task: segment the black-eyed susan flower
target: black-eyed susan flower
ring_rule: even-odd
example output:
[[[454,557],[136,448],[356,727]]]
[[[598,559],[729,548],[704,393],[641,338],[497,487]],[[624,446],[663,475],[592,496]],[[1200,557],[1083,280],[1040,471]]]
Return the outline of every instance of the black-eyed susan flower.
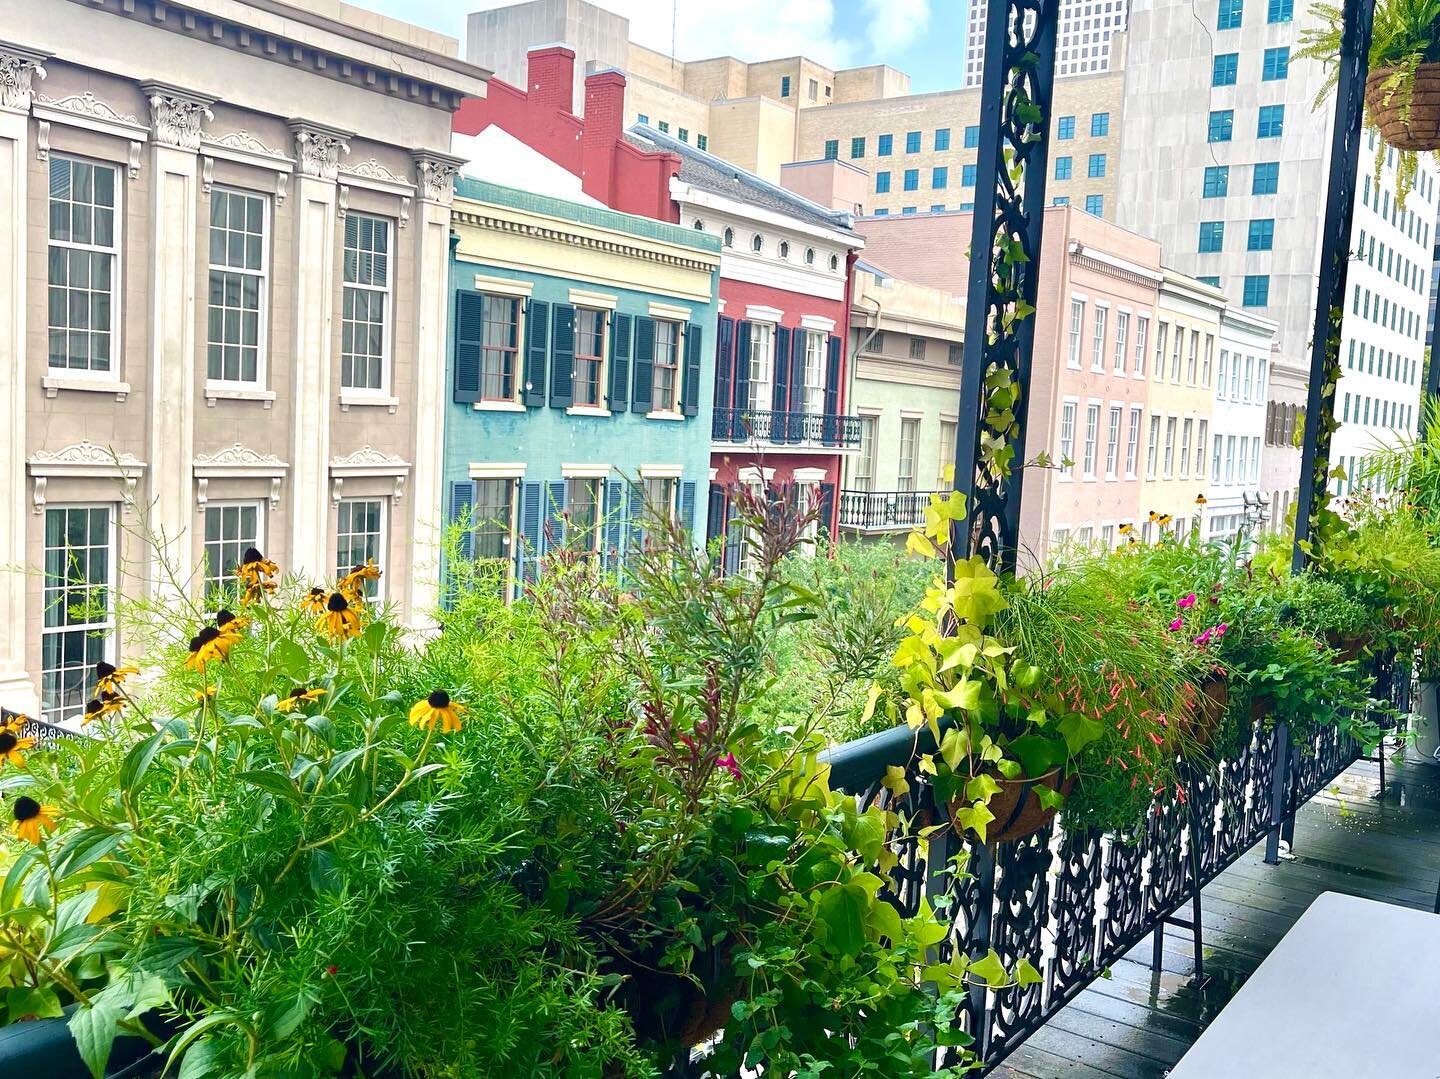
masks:
[[[409,711],[408,721],[411,725],[431,731],[438,724],[442,733],[452,733],[461,730],[460,718],[467,710],[466,706],[452,700],[445,690],[435,690],[425,698],[415,703]]]
[[[255,547],[248,547],[242,556],[241,563],[235,570],[235,576],[245,590],[245,599],[250,600],[258,599],[267,592],[276,590],[276,583],[273,578],[279,574],[278,566],[272,561],[268,559]]]
[[[226,641],[226,650],[239,641],[245,628],[249,622],[249,618],[238,616],[223,608],[216,613],[215,627]]]
[[[82,725],[119,713],[124,708],[125,698],[123,694],[102,692],[88,702],[85,706]]]
[[[1209,502],[1206,497],[1202,492],[1196,496],[1195,505],[1203,507]]]
[[[1159,517],[1159,513],[1154,510],[1150,510],[1148,516],[1148,520],[1153,523],[1157,521]]]
[[[210,685],[194,691],[192,695],[196,701],[203,702],[213,698],[216,694],[216,686]]]
[[[1122,536],[1128,536],[1133,532],[1134,528],[1133,524],[1127,522],[1119,525],[1118,530]]]
[[[371,559],[363,564],[357,565],[340,579],[336,588],[351,601],[357,603],[363,600],[367,581],[379,580],[381,572]]]
[[[207,664],[215,660],[223,661],[228,654],[229,644],[217,628],[213,626],[205,626],[190,642],[190,649],[185,666],[190,669],[203,672]]]
[[[1173,520],[1173,515],[1166,513],[1161,515],[1157,519],[1157,523],[1161,526],[1168,526]]]
[[[289,712],[304,703],[316,700],[325,695],[326,690],[322,688],[312,688],[304,686],[296,686],[276,703],[276,710],[283,712]]]
[[[20,796],[15,801],[13,807],[13,830],[17,836],[33,844],[40,844],[43,833],[53,832],[57,824],[53,809],[38,802],[27,796]]]
[[[4,761],[17,766],[23,766],[25,761],[24,752],[36,745],[36,740],[32,737],[21,737],[18,732],[18,728],[13,729],[8,725],[0,729],[0,761]]]
[[[139,674],[139,668],[132,666],[118,667],[105,661],[99,661],[95,667],[95,673],[97,680],[96,690],[97,696],[106,693],[117,694],[123,692],[122,686],[127,677]]]
[[[301,599],[299,603],[300,610],[305,613],[316,615],[321,615],[325,613],[328,594],[322,587],[312,587]]]
[[[355,637],[361,632],[361,622],[359,614],[344,595],[338,591],[330,594],[326,602],[326,610],[317,623],[318,628],[335,642]]]

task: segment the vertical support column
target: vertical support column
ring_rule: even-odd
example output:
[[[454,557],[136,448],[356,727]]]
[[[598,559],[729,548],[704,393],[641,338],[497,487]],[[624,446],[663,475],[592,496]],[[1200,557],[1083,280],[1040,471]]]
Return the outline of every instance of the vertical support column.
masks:
[[[956,446],[955,488],[966,495],[968,518],[955,526],[951,548],[959,555],[980,554],[997,573],[1014,569],[1018,541],[1025,447],[1025,427],[1034,336],[1034,311],[1038,290],[1059,0],[993,0],[988,4],[981,98],[979,155]]]
[[[419,197],[418,211],[415,217],[416,341],[415,356],[415,426],[411,488],[409,625],[426,630],[434,625],[431,613],[437,605],[443,530],[442,498],[444,413],[449,281],[449,238],[453,180],[463,160],[428,150],[415,155]]]
[[[1440,407],[1440,308],[1437,308],[1437,315],[1432,326],[1429,344],[1429,355],[1424,386],[1424,395],[1421,402],[1420,435],[1424,437],[1430,418],[1430,409]]]
[[[1344,0],[1343,27],[1318,284],[1311,341],[1311,357],[1292,566],[1298,572],[1310,558],[1322,513],[1328,503],[1331,437],[1336,425],[1334,417],[1336,386],[1341,376],[1340,347],[1362,129],[1363,103],[1375,0]]]
[[[295,305],[291,350],[293,369],[293,405],[290,485],[291,499],[290,569],[309,578],[327,580],[333,569],[327,557],[328,527],[332,514],[328,470],[332,392],[338,162],[341,153],[348,153],[348,133],[300,120],[289,121],[294,136],[298,168],[293,192]]]
[[[149,379],[150,403],[148,521],[155,540],[149,586],[153,593],[184,593],[193,569],[190,530],[193,518],[193,444],[196,365],[196,307],[198,153],[204,121],[212,118],[211,99],[158,81],[141,83],[151,110],[150,302]]]
[[[32,715],[38,713],[38,694],[26,668],[26,597],[30,587],[24,575],[12,568],[26,565],[26,527],[31,515],[25,509],[26,406],[27,182],[29,113],[34,77],[44,78],[44,54],[0,41],[0,486],[0,614],[0,705]]]
[[[1289,776],[1292,754],[1288,726],[1284,721],[1277,723],[1274,730],[1273,767],[1269,795],[1271,811],[1270,815],[1271,825],[1267,836],[1264,860],[1267,864],[1278,864],[1282,824],[1286,813]],[[1256,790],[1253,795],[1258,798],[1264,796],[1264,792]]]

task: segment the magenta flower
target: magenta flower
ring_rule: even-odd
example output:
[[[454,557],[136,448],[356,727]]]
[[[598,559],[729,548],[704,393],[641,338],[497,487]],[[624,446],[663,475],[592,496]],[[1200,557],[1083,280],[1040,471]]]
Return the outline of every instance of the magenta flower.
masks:
[[[741,777],[741,772],[737,761],[732,751],[724,757],[718,759],[715,763],[718,768],[726,770],[738,781]]]
[[[1200,646],[1204,646],[1209,644],[1212,636],[1212,630],[1208,629],[1193,639],[1193,643]]]
[[[1169,625],[1170,632],[1179,631],[1183,625],[1183,617],[1176,617]]]
[[[1213,635],[1217,638],[1223,635],[1228,629],[1228,624],[1224,623],[1221,623],[1213,627]]]
[[[1197,599],[1196,594],[1192,592],[1183,597],[1177,601],[1177,606],[1182,609],[1187,609],[1193,607]]]

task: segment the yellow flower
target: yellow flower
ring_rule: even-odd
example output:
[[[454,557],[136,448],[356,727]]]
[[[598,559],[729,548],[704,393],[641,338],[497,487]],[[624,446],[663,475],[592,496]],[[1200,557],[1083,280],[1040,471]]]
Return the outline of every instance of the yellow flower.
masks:
[[[1156,510],[1149,511],[1148,520],[1151,522],[1156,522],[1159,516]]]
[[[123,709],[125,698],[122,694],[114,693],[101,693],[86,703],[81,726],[110,715],[117,714]]]
[[[1208,501],[1205,495],[1203,493],[1196,495],[1195,504],[1198,506],[1205,506]]]
[[[278,566],[272,561],[264,557],[262,553],[254,547],[248,547],[244,553],[240,565],[235,568],[235,576],[244,588],[246,601],[252,601],[259,598],[266,592],[275,590],[276,584],[273,579],[279,572]]]
[[[216,696],[216,687],[212,685],[206,686],[193,692],[193,696],[195,700],[203,702]]]
[[[216,660],[225,661],[231,643],[214,626],[205,626],[190,642],[190,650],[185,664],[188,669],[203,672],[208,663]]]
[[[365,582],[380,579],[381,572],[372,559],[363,564],[353,567],[351,571],[340,579],[337,586],[338,590],[352,602],[360,602],[364,597]]]
[[[300,600],[299,607],[302,612],[317,615],[325,614],[327,594],[323,588],[313,587]]]
[[[317,627],[334,641],[339,641],[358,636],[361,631],[361,623],[360,616],[341,592],[333,592],[326,601],[326,612],[317,622]]]
[[[105,661],[101,661],[96,664],[95,671],[97,679],[96,692],[98,696],[106,693],[117,694],[122,692],[121,687],[126,678],[139,673],[139,669],[133,666],[117,667]]]
[[[223,608],[217,612],[215,626],[224,642],[227,650],[240,640],[244,629],[248,625],[249,619],[244,617],[237,616],[228,610]]]
[[[6,761],[17,766],[23,766],[25,762],[23,751],[28,750],[36,744],[36,740],[32,737],[20,737],[17,730],[6,727],[0,728],[0,760]]]
[[[37,845],[41,842],[43,832],[53,832],[57,825],[53,809],[43,805],[26,796],[21,796],[15,800],[13,810],[14,821],[12,826],[15,834],[20,838]]]
[[[411,725],[429,730],[434,729],[438,722],[442,733],[452,733],[461,730],[460,717],[468,710],[466,706],[452,700],[445,690],[435,690],[425,698],[415,703],[410,710],[408,721]]]
[[[308,688],[304,686],[297,686],[277,702],[276,710],[288,713],[303,703],[316,700],[323,696],[327,691],[322,688]]]
[[[1159,516],[1157,523],[1162,526],[1165,526],[1172,522],[1173,516],[1167,513]]]
[[[1134,526],[1130,523],[1122,523],[1118,530],[1121,535],[1129,535],[1133,530]]]

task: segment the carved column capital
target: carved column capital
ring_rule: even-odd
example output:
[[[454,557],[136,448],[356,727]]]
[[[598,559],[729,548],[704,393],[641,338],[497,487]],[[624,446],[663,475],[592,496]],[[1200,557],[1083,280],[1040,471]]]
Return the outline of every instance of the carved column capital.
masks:
[[[333,182],[337,179],[341,154],[349,154],[348,138],[354,137],[352,133],[299,119],[290,119],[288,125],[295,140],[295,152],[300,174]]]
[[[453,198],[453,182],[465,159],[436,151],[423,150],[414,152],[419,193],[422,200],[449,205]]]
[[[214,119],[210,106],[216,100],[173,85],[153,81],[141,83],[141,88],[146,97],[151,109],[153,139],[157,144],[192,151],[200,149],[203,122]]]
[[[43,79],[47,76],[43,64],[51,56],[47,54],[0,40],[0,110],[28,112],[32,102],[34,77]]]

